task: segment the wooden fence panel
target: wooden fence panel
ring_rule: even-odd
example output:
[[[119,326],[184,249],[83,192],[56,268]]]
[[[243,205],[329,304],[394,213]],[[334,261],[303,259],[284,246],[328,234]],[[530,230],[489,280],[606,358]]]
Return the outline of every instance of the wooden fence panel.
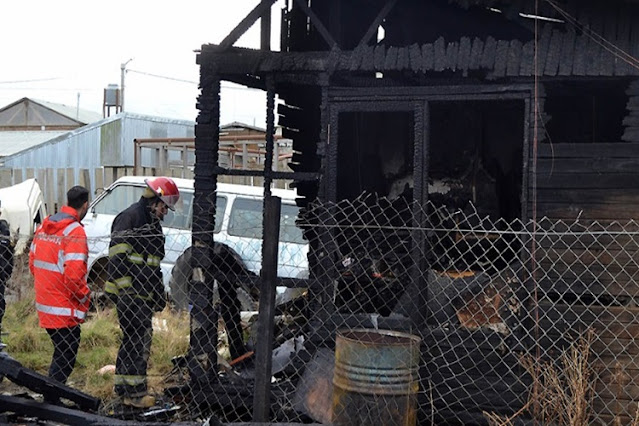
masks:
[[[13,184],[17,184],[22,182],[23,181],[23,177],[22,170],[20,169],[13,169]]]
[[[9,169],[4,169],[0,170],[0,188],[2,188],[7,187],[12,185],[12,171]]]

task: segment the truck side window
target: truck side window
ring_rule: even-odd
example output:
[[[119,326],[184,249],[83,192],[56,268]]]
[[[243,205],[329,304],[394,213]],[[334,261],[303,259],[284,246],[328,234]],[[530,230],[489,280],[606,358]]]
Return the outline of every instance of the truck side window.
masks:
[[[175,211],[169,210],[163,221],[162,225],[166,227],[180,229],[190,229],[192,221],[192,207],[194,195],[193,192],[181,191],[179,200],[175,206]]]
[[[262,230],[263,224],[262,219],[263,201],[259,200],[242,198],[237,197],[232,206],[228,230],[229,235],[241,237],[260,239],[262,238]],[[296,226],[295,221],[298,215],[299,209],[296,205],[282,204],[280,218],[280,228],[279,241],[292,243],[305,244],[301,229]]]
[[[217,195],[216,198],[216,203],[215,222],[214,233],[219,233],[222,227],[224,216],[226,209],[227,202],[227,198],[223,196]]]

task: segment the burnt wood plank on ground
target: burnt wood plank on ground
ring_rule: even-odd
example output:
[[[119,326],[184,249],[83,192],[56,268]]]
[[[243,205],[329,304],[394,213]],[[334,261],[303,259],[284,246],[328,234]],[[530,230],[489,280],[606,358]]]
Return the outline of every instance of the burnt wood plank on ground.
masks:
[[[108,417],[98,415],[75,409],[44,403],[29,399],[7,395],[0,395],[0,412],[11,412],[34,419],[34,417],[39,419],[39,421],[48,420],[68,425],[76,425],[80,426],[87,425],[124,425],[132,423]]]

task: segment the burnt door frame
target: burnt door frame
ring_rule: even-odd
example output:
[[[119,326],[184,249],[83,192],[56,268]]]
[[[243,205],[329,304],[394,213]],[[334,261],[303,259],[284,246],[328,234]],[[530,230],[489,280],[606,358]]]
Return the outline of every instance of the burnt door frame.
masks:
[[[328,127],[326,131],[326,161],[324,169],[323,190],[327,201],[337,202],[337,165],[339,125],[339,114],[349,112],[414,112],[414,163],[413,167],[414,189],[413,200],[422,205],[428,198],[428,176],[430,137],[430,101],[445,102],[496,100],[524,100],[522,174],[521,220],[525,223],[528,219],[527,209],[529,181],[529,162],[531,143],[531,125],[533,121],[531,105],[534,101],[534,86],[530,84],[513,84],[511,85],[460,85],[417,87],[380,87],[376,88],[328,87],[327,91]]]

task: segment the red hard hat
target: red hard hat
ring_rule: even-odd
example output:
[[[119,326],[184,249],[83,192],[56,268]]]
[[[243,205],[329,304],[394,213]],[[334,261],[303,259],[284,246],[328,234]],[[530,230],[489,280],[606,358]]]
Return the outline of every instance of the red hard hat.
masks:
[[[165,177],[157,177],[155,178],[145,179],[145,182],[150,189],[172,210],[178,201],[180,195],[176,184],[171,178]]]

